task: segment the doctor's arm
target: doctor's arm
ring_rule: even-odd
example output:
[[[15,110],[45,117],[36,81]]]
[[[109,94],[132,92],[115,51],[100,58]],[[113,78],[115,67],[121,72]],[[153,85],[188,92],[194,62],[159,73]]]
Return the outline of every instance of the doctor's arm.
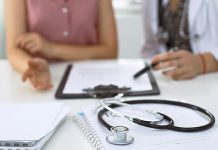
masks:
[[[203,65],[203,69],[202,69],[204,72],[205,73],[213,72],[218,71],[218,61],[214,56],[212,53],[208,52],[206,53],[201,54],[201,60]]]
[[[14,69],[21,74],[22,74],[22,77],[23,81],[29,80],[35,88],[39,89],[40,90],[46,90],[51,88],[50,79],[50,74],[47,63],[44,59],[34,58],[29,54],[18,46],[16,42],[17,38],[21,35],[26,33],[26,19],[25,4],[25,0],[13,1],[15,0],[6,0],[4,1],[5,7],[5,18],[6,34],[6,38],[7,44],[6,42],[7,56],[9,61]]]
[[[209,52],[198,54],[193,54],[189,52],[186,50],[179,50],[175,52],[169,52],[157,55],[152,58],[152,63],[158,63],[158,65],[156,65],[154,69],[157,70],[165,69],[167,68],[171,68],[164,71],[163,70],[163,74],[172,78],[176,80],[180,80],[189,79],[193,78],[201,74],[218,71],[218,61],[214,56],[213,54]]]
[[[32,54],[41,54],[48,58],[63,60],[74,60],[97,59],[107,59],[116,58],[117,56],[117,40],[115,20],[114,16],[113,11],[111,0],[100,0],[99,2],[97,22],[97,28],[98,40],[96,45],[76,45],[56,43],[52,43],[48,41],[38,34],[36,33],[30,33],[25,35],[25,34],[19,37],[17,42],[21,44],[19,45],[24,48],[27,51]],[[31,41],[27,40],[29,39],[33,39]]]

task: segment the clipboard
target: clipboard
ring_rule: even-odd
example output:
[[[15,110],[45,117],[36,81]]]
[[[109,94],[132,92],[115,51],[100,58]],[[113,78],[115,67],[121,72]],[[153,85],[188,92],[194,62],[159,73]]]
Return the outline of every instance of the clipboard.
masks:
[[[55,98],[60,100],[73,99],[94,98],[93,95],[91,95],[87,93],[65,93],[63,92],[68,79],[71,71],[73,68],[73,64],[68,64],[66,68],[63,76],[60,82],[55,94]],[[159,95],[160,93],[160,91],[158,85],[152,72],[153,71],[149,71],[147,72],[152,88],[153,89],[149,90],[131,91],[131,90],[124,93],[124,96],[146,96]]]

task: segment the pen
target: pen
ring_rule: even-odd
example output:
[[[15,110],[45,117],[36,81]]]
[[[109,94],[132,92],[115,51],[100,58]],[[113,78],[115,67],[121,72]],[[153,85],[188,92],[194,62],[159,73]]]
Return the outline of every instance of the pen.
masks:
[[[142,75],[147,72],[152,68],[159,64],[160,63],[156,63],[149,65],[150,64],[146,64],[146,66],[135,74],[134,74],[133,78],[136,79],[140,77]]]
[[[146,65],[143,69],[139,70],[136,74],[134,74],[133,78],[135,79],[139,78],[139,77],[153,68],[160,63],[158,62],[156,63],[152,63],[151,65],[147,64]],[[169,50],[170,52],[175,51],[179,50],[178,49],[178,47],[174,47]]]

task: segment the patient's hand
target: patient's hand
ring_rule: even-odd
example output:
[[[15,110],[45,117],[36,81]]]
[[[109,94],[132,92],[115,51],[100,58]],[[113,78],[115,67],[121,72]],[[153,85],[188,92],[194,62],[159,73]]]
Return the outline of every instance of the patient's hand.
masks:
[[[19,47],[23,49],[32,54],[38,54],[42,55],[47,58],[53,58],[52,53],[51,46],[52,44],[39,34],[37,33],[25,33],[27,34],[22,34],[22,35],[18,37],[17,42],[18,47]]]
[[[48,90],[52,88],[52,85],[50,81],[51,79],[51,77],[48,64],[46,60],[39,58],[35,58],[31,60],[29,60],[28,65],[28,69],[23,73],[22,78],[23,81],[29,80],[34,87],[39,90]]]

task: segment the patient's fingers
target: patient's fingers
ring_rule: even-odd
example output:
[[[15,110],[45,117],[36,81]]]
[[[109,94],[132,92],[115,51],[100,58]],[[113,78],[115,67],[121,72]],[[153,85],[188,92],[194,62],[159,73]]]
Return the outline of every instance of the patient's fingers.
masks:
[[[35,60],[32,60],[28,61],[28,64],[30,68],[35,68],[39,67],[39,63]]]
[[[33,39],[29,36],[27,35],[23,35],[19,37],[17,41],[17,45],[20,47],[25,48],[27,44],[33,42]]]
[[[22,81],[24,82],[29,78],[31,77],[31,73],[30,70],[28,70],[24,72],[22,76]]]
[[[34,43],[32,42],[30,43],[29,43],[25,45],[25,49],[31,53],[36,53],[37,51],[36,47],[38,46]]]

